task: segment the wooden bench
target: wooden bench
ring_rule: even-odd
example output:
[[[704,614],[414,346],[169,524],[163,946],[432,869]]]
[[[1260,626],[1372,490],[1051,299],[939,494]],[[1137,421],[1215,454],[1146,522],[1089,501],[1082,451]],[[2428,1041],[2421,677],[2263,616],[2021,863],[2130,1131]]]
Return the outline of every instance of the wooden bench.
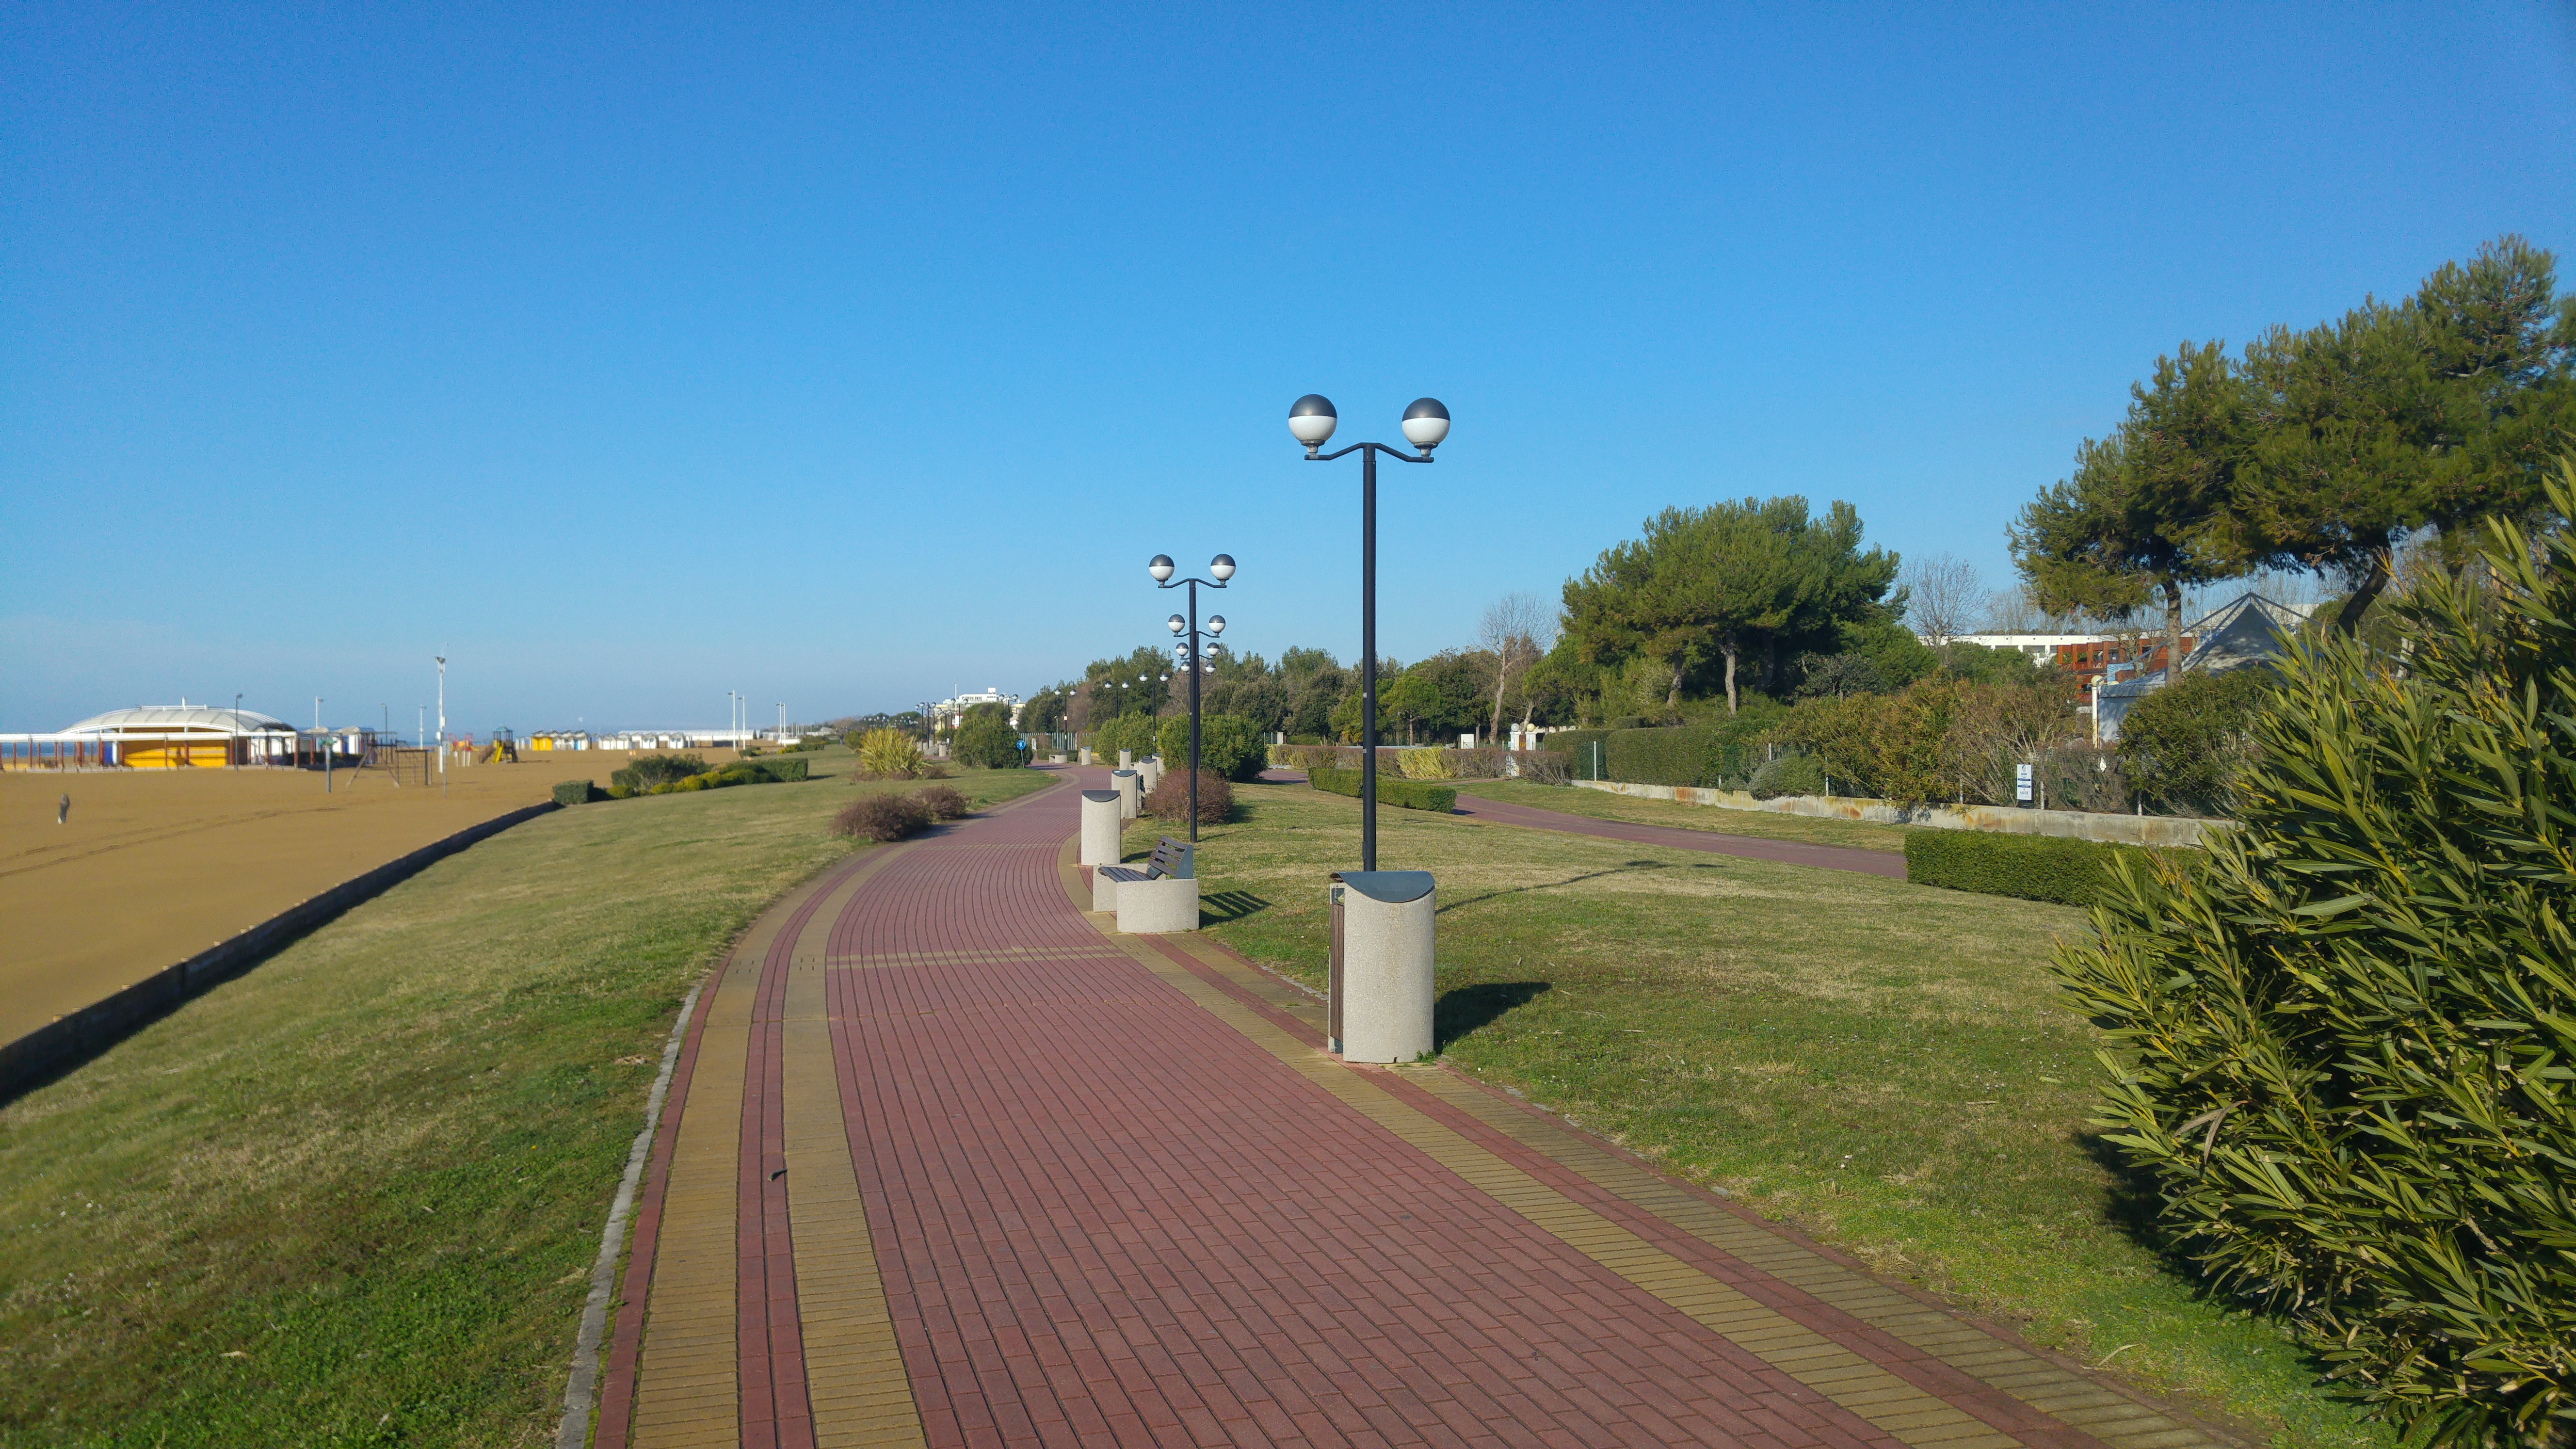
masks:
[[[1162,933],[1196,929],[1198,921],[1198,886],[1194,872],[1194,846],[1170,837],[1161,837],[1141,870],[1125,865],[1094,866],[1094,910],[1117,912],[1120,931],[1130,933]]]

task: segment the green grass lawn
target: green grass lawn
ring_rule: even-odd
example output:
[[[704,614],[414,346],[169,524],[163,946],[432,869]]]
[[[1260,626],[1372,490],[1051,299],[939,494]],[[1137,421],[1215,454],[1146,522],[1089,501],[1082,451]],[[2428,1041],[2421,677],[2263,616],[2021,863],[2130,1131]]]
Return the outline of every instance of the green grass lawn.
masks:
[[[2391,1438],[2315,1387],[2315,1363],[2271,1326],[2210,1304],[2126,1231],[2122,1196],[2083,1128],[2098,1073],[2091,1028],[2062,1008],[2045,967],[2054,937],[2085,929],[2075,910],[1863,876],[1381,809],[1380,867],[1433,870],[1439,878],[1438,1039],[1447,1062],[1522,1093],[1585,1126],[1967,1308],[2013,1320],[2026,1336],[2238,1424],[2255,1438],[2295,1446],[2387,1445]],[[1357,801],[1296,786],[1238,786],[1236,820],[1203,829],[1198,865],[1213,935],[1291,977],[1319,987],[1326,958],[1325,874],[1358,863]],[[1643,806],[1591,792],[1514,785],[1521,792]],[[1128,840],[1141,853],[1158,829],[1144,820]]]
[[[514,1445],[550,1443],[597,1240],[679,1001],[730,940],[781,892],[854,847],[824,833],[833,810],[862,791],[913,788],[853,782],[840,749],[814,755],[816,780],[590,804],[536,819],[434,866],[54,1084],[0,1109],[0,1444],[223,1445],[414,1443]],[[1053,778],[1037,772],[963,772],[953,781],[978,805],[1026,793]]]
[[[1515,780],[1465,780],[1453,782],[1462,794],[1601,819],[1760,838],[1901,852],[1909,827],[1739,810],[1620,795],[1582,787],[1544,785]]]

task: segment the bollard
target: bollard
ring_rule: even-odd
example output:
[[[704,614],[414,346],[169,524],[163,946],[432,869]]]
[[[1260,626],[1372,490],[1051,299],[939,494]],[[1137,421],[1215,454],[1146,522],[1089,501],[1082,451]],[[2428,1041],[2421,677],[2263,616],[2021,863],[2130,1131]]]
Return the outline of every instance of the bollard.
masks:
[[[1118,767],[1124,770],[1133,766],[1133,751],[1121,748],[1118,752]]]
[[[1141,799],[1140,778],[1135,770],[1122,768],[1113,772],[1111,777],[1112,785],[1121,797],[1122,820],[1133,820],[1141,814]]]
[[[1330,955],[1328,971],[1328,1047],[1350,1061],[1384,1063],[1413,1061],[1433,1051],[1434,954],[1436,895],[1433,875],[1419,871],[1339,872],[1330,877]]]
[[[1088,747],[1082,747],[1079,751],[1079,763],[1083,766],[1088,767],[1094,765],[1094,751]]]
[[[1121,852],[1122,818],[1120,794],[1113,790],[1086,790],[1081,793],[1079,865],[1094,867],[1119,863]]]

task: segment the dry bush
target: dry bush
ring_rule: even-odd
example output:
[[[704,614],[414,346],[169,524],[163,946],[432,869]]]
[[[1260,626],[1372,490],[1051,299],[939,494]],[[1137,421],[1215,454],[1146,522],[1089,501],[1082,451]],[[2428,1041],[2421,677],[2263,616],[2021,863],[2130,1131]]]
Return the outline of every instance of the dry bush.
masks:
[[[1505,776],[1512,751],[1495,747],[1458,748],[1450,751],[1451,779],[1491,779]]]
[[[1142,812],[1156,819],[1185,824],[1189,817],[1189,780],[1187,771],[1167,771],[1142,803]],[[1231,786],[1222,775],[1203,769],[1198,774],[1198,823],[1203,824],[1220,823],[1227,819],[1233,804]]]
[[[954,786],[934,785],[916,792],[913,798],[921,804],[931,819],[943,821],[964,818],[969,812],[969,805],[965,797]]]
[[[832,828],[835,835],[885,842],[901,839],[918,831],[930,822],[930,814],[921,802],[911,796],[871,795],[845,805],[835,816]]]
[[[1572,761],[1569,752],[1561,750],[1526,750],[1505,752],[1510,755],[1517,778],[1535,783],[1561,785],[1569,783],[1572,777]]]
[[[1404,778],[1420,780],[1442,780],[1456,778],[1449,756],[1452,752],[1441,748],[1407,748],[1398,755],[1398,762]]]

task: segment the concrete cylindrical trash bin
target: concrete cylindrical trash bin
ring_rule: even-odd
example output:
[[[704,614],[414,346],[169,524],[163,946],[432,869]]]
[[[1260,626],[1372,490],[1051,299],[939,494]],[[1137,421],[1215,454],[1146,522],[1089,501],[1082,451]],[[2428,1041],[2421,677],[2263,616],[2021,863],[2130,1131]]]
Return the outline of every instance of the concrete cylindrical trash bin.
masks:
[[[1351,1061],[1383,1063],[1413,1061],[1433,1051],[1434,953],[1436,894],[1433,875],[1419,871],[1336,872],[1330,884],[1329,1047]]]
[[[1149,795],[1157,786],[1162,774],[1162,768],[1158,758],[1148,758],[1137,766],[1140,777],[1141,789]]]
[[[1118,768],[1123,769],[1131,768],[1134,762],[1132,750],[1122,749],[1118,751]]]
[[[1094,752],[1088,747],[1080,747],[1079,752],[1079,763],[1083,766],[1091,766],[1095,763],[1094,758]]]
[[[1132,769],[1120,769],[1113,772],[1111,778],[1112,785],[1121,798],[1122,819],[1135,819],[1141,814],[1141,801],[1140,776]]]
[[[1089,866],[1116,864],[1120,861],[1122,827],[1121,800],[1118,792],[1111,790],[1087,790],[1081,792],[1079,864]]]

